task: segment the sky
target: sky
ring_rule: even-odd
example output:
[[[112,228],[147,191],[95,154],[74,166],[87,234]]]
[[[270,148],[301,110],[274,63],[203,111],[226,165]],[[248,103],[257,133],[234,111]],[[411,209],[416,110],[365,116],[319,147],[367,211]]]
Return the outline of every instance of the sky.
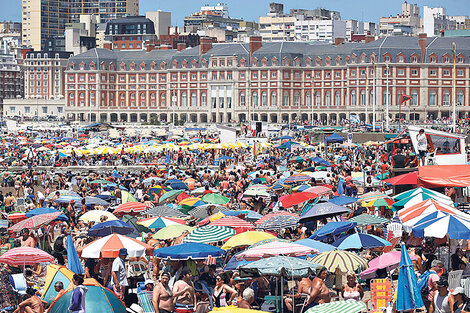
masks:
[[[145,12],[159,9],[172,12],[172,24],[176,26],[183,26],[184,17],[190,15],[191,13],[199,11],[201,5],[209,4],[212,5],[218,2],[228,3],[230,16],[234,18],[242,18],[248,21],[257,21],[259,16],[265,15],[268,11],[270,2],[276,2],[283,3],[287,13],[290,8],[298,8],[311,9],[321,7],[331,10],[340,11],[342,19],[354,19],[362,21],[370,21],[378,23],[380,17],[384,16],[395,15],[401,13],[401,6],[404,1],[400,0],[282,0],[278,1],[270,0],[214,0],[216,1],[204,0],[140,0],[140,13],[144,14]],[[470,15],[470,9],[469,0],[411,0],[410,3],[418,4],[421,8],[426,5],[432,7],[446,7],[448,15]],[[0,12],[0,21],[6,20],[21,21],[21,4],[22,0],[0,0],[0,3],[4,4],[3,8]]]

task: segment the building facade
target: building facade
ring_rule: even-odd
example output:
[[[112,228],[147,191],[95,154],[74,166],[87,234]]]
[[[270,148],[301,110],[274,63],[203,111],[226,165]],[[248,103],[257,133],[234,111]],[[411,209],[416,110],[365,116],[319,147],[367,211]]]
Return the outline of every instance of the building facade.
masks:
[[[70,58],[66,69],[66,91],[67,111],[71,119],[85,119],[107,121],[147,121],[151,118],[169,122],[173,116],[179,120],[195,122],[220,122],[258,120],[273,122],[304,120],[340,121],[348,118],[350,113],[358,114],[363,122],[372,122],[374,111],[376,121],[384,121],[387,106],[391,120],[397,118],[399,113],[408,120],[451,116],[452,102],[456,102],[459,116],[467,116],[470,112],[470,37],[453,38],[437,37],[428,38],[422,35],[418,37],[387,37],[368,43],[346,43],[336,46],[328,44],[311,44],[299,42],[280,42],[262,43],[261,37],[251,37],[249,43],[214,44],[207,38],[201,38],[201,46],[183,50],[126,51],[92,50]],[[452,97],[453,75],[453,41],[457,47],[456,70],[456,98]],[[399,103],[401,94],[410,95],[413,99],[401,107]]]
[[[0,54],[0,104],[6,99],[14,99],[18,97],[23,97],[24,91],[24,78],[23,73],[18,62],[13,54]]]
[[[103,22],[126,16],[139,15],[139,0],[23,0],[22,13],[22,37],[24,46],[33,48],[35,51],[47,50],[48,43],[53,41],[55,37],[64,35],[65,28],[67,23],[79,23],[81,15],[85,14],[90,15],[98,15]]]
[[[107,23],[105,34],[105,41],[110,43],[112,49],[125,50],[141,50],[145,49],[145,42],[154,42],[156,39],[154,24],[151,20],[143,16],[137,16],[135,17],[127,17],[114,20]]]
[[[442,31],[449,30],[455,30],[457,27],[457,22],[449,18],[446,14],[446,8],[433,8],[424,6],[423,11],[423,32],[428,36],[440,36]]]
[[[396,28],[408,27],[412,29],[412,34],[417,34],[420,30],[421,25],[420,12],[419,7],[415,4],[408,3],[405,1],[402,5],[402,13],[395,16],[384,17],[380,18],[379,29],[380,35],[384,36],[393,35]]]

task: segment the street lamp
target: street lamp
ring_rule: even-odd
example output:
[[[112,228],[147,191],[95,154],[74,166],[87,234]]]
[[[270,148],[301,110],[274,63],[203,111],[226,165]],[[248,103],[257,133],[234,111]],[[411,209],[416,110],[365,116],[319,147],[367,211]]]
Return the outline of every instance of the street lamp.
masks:
[[[386,130],[389,131],[389,102],[390,98],[389,85],[389,77],[390,73],[389,64],[390,63],[386,62],[387,72],[386,97],[386,110],[385,114]]]
[[[372,131],[375,132],[376,120],[376,111],[375,113],[376,105],[376,66],[375,61],[374,59],[372,63],[373,65],[373,100],[373,104],[372,108],[373,112],[373,125],[372,123],[373,128]]]
[[[452,43],[453,55],[453,86],[452,88],[453,94],[452,98],[453,102],[453,114],[452,127],[454,134],[456,131],[456,46],[455,42]]]

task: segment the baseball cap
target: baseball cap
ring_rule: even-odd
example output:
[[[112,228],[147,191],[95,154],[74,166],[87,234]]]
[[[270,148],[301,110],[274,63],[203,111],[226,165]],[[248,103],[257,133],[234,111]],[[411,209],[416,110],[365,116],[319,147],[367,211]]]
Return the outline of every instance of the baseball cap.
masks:
[[[451,295],[455,296],[456,295],[461,294],[465,294],[465,291],[463,287],[456,287],[451,293]]]
[[[125,248],[121,248],[119,251],[119,255],[122,255],[127,256],[128,254],[127,249]]]
[[[437,282],[437,286],[440,287],[448,287],[448,281],[445,279],[441,279]]]

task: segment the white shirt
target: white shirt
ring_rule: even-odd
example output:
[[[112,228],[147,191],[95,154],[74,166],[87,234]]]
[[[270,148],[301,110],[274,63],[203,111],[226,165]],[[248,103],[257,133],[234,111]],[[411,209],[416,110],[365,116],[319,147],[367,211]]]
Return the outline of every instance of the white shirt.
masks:
[[[123,260],[118,256],[113,262],[112,267],[112,272],[118,272],[116,273],[118,280],[119,284],[122,286],[128,286],[126,268]],[[112,279],[112,280],[112,284],[114,287],[115,283],[114,279]]]
[[[427,151],[427,139],[425,134],[424,133],[422,134],[418,134],[417,137],[417,147],[418,151]]]

